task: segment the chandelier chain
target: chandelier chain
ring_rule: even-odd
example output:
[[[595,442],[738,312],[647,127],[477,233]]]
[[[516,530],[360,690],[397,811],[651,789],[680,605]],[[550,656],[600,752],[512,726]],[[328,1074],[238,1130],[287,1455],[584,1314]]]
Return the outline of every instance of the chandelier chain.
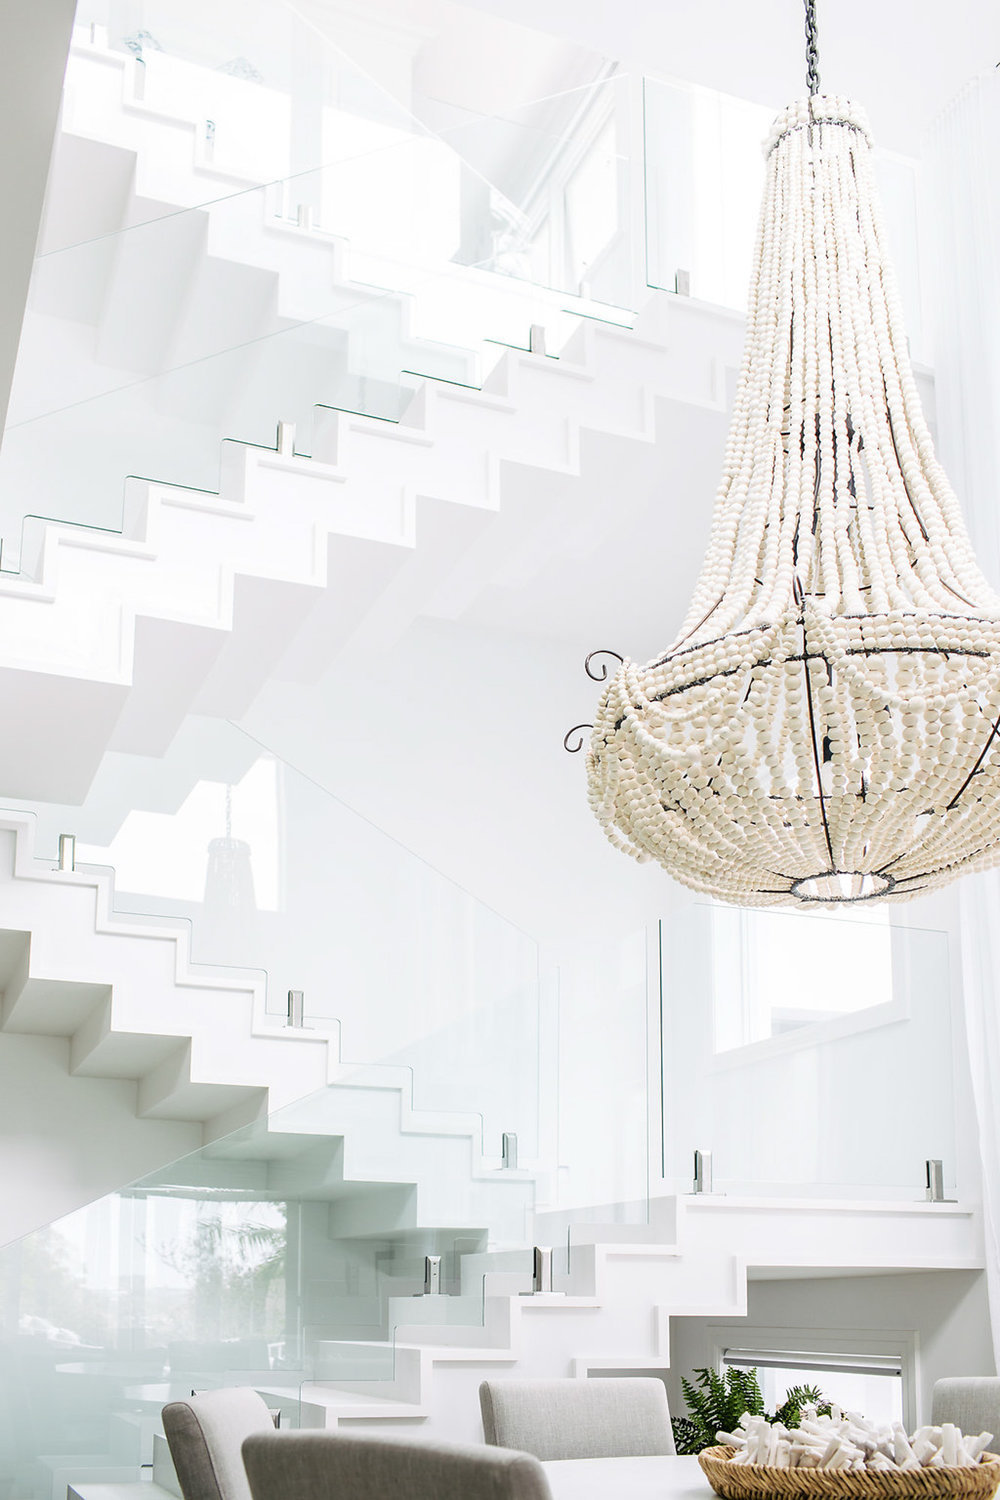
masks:
[[[820,90],[820,79],[818,67],[818,40],[815,7],[815,0],[804,0],[805,8],[806,59],[807,63],[806,75],[807,87],[810,96],[816,96]]]

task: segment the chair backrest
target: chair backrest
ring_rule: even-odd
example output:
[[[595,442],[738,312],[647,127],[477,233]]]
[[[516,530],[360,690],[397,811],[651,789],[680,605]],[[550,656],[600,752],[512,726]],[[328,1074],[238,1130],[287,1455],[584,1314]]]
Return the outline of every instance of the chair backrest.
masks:
[[[676,1453],[665,1388],[657,1378],[626,1377],[585,1379],[484,1381],[480,1387],[480,1399],[486,1443],[529,1452],[544,1461],[579,1458],[669,1455]]]
[[[250,1387],[213,1390],[164,1406],[162,1416],[164,1430],[184,1500],[252,1500],[241,1457],[241,1444],[251,1433],[274,1430],[272,1416],[263,1398]]]
[[[506,1451],[501,1453],[478,1446],[409,1441],[382,1437],[343,1435],[336,1432],[304,1430],[253,1434],[244,1441],[243,1456],[253,1500],[386,1500],[386,1496],[409,1500],[551,1500],[551,1492],[542,1466],[530,1455]]]
[[[931,1421],[935,1426],[945,1422],[953,1423],[966,1433],[975,1435],[983,1431],[990,1431],[998,1441],[991,1444],[992,1451],[1000,1451],[1000,1377],[955,1377],[937,1380],[933,1388]]]

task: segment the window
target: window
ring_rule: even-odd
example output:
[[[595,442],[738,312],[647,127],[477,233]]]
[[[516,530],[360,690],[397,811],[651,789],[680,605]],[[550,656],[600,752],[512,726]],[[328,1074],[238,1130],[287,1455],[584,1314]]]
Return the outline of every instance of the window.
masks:
[[[892,1001],[892,931],[885,910],[850,909],[849,914],[743,910],[718,904],[712,907],[714,1050],[722,1053]]]
[[[722,1350],[722,1367],[756,1368],[766,1410],[773,1411],[782,1403],[789,1389],[802,1384],[817,1385],[827,1397],[845,1409],[860,1412],[872,1421],[886,1423],[904,1420],[903,1382],[903,1356],[901,1352],[870,1353],[824,1352],[730,1348]]]
[[[535,280],[579,294],[612,301],[624,294],[620,285],[613,291],[607,280],[610,265],[623,232],[623,197],[614,87],[590,89],[578,122],[559,144],[556,153],[523,201],[528,243],[528,274]],[[596,293],[590,283],[596,277],[601,289]]]

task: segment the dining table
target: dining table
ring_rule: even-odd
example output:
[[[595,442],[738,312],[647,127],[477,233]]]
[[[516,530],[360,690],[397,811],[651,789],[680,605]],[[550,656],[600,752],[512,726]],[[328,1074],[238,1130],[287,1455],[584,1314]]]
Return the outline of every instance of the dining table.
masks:
[[[591,1458],[546,1461],[543,1465],[554,1500],[710,1500],[712,1492],[696,1456],[645,1456],[641,1457]]]

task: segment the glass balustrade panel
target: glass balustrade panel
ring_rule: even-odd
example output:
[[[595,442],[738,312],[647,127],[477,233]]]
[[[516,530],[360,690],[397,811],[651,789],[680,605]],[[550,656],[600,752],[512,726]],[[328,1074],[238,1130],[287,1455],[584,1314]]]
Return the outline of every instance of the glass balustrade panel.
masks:
[[[651,1021],[655,1015],[657,975],[655,947],[651,952],[646,928],[627,933],[591,934],[560,953],[557,972],[547,976],[542,991],[542,1117],[558,1144],[557,1161],[540,1184],[540,1201],[544,1206],[538,1233],[557,1249],[559,1271],[572,1270],[572,1248],[615,1225],[644,1225],[648,1222],[650,1166],[650,1034]]]
[[[711,1152],[714,1191],[737,1194],[904,1200],[924,1197],[926,1159],[943,1160],[946,1196],[954,1197],[956,1186],[956,1083],[948,933],[901,925],[884,910],[841,915],[749,910],[692,902],[662,927],[664,1176],[676,1192],[692,1191],[694,1151]]]
[[[210,173],[188,137],[180,157],[120,140],[120,81],[104,111],[64,136],[52,173],[48,214],[29,296],[0,467],[0,564],[7,572],[34,568],[46,517],[111,531],[141,529],[142,481],[151,479],[213,494],[223,481],[219,463],[225,440],[271,446],[278,421],[297,427],[296,451],[323,457],[324,412],[334,409],[399,422],[424,377],[475,388],[483,384],[508,347],[557,355],[583,315],[628,323],[632,312],[595,301],[587,288],[537,285],[490,256],[475,263],[462,249],[471,166],[359,75],[357,88],[340,87],[337,105],[322,105],[316,152],[322,163],[265,183]],[[74,185],[86,173],[118,176],[117,186],[82,196]],[[85,96],[91,84],[81,77],[76,92]]]
[[[374,1064],[404,1074],[413,1110],[475,1118],[486,1158],[499,1165],[506,1135],[521,1167],[538,1165],[539,1149],[539,960],[535,941],[303,774],[226,721],[190,716],[161,757],[109,754],[81,808],[38,807],[39,852],[56,852],[59,832],[75,829],[77,864],[113,867],[117,910],[179,919],[190,925],[192,958],[199,964],[266,971],[268,1024],[281,1025],[289,1015],[289,993],[303,996],[294,1019],[321,1030],[338,1031],[342,1061],[354,1071]]]
[[[0,1472],[7,1500],[46,1500],[69,1484],[136,1481],[164,1456],[156,1447],[162,1405],[201,1390],[244,1385],[257,1389],[286,1425],[325,1425],[332,1411],[358,1412],[363,1403],[382,1402],[387,1416],[397,1400],[397,1344],[483,1342],[488,1298],[531,1291],[531,1248],[504,1242],[513,1225],[530,1236],[533,1195],[531,1180],[502,1172],[483,1173],[470,1189],[470,1137],[461,1130],[430,1132],[401,1121],[399,1091],[381,1081],[335,1084],[0,1249],[0,1373],[6,1417],[0,1425]]]
[[[740,312],[745,312],[764,180],[763,146],[782,101],[771,108],[689,83],[646,77],[643,87],[647,283],[652,287],[675,291]],[[930,349],[924,334],[921,299],[917,215],[918,163],[899,154],[876,149],[874,161],[890,257],[897,276],[913,359],[929,363]]]
[[[366,219],[382,214],[382,252],[398,240],[407,260],[415,249],[405,230],[407,196],[418,192],[443,211],[433,230],[459,262],[575,292],[585,283],[597,298],[619,303],[633,276],[624,247],[631,236],[627,162],[639,159],[626,81],[613,61],[495,17],[470,15],[454,5],[420,7],[420,40],[389,11],[366,28],[347,16],[314,20],[268,0],[200,8],[190,0],[80,0],[65,111],[71,130],[101,136],[125,99],[130,133],[141,137],[154,118],[175,138],[192,135],[203,173],[261,182],[290,178],[339,159],[346,129],[374,141],[372,126],[408,128],[461,175],[458,242],[453,241],[453,195],[436,205],[442,182],[425,149],[413,157],[426,174],[405,179],[388,200],[379,193],[379,171],[368,181]],[[336,200],[311,186],[299,199],[316,216]]]
[[[543,97],[502,99],[491,113],[410,98],[429,124],[340,49],[261,6],[248,8],[243,32],[229,33],[199,12],[127,6],[81,18],[67,79],[66,130],[54,164],[47,215],[25,323],[0,471],[0,567],[34,567],[40,541],[21,537],[25,517],[63,519],[112,531],[133,526],[142,506],[125,481],[150,478],[212,493],[218,489],[224,439],[270,446],[277,422],[295,423],[299,453],[322,452],[318,412],[335,408],[398,422],[423,376],[475,387],[485,382],[507,346],[558,355],[582,316],[629,324],[651,286],[676,286],[676,271],[688,269],[695,297],[742,306],[759,188],[758,142],[767,112],[704,90],[646,81],[643,120],[634,82],[601,59],[573,57],[564,70],[570,85]],[[891,239],[915,245],[913,173],[902,159],[884,159]],[[252,152],[251,117],[276,152],[252,167],[224,154],[226,138]],[[917,262],[904,254],[900,276],[908,305],[919,297]],[[105,188],[83,195],[75,185],[97,175]],[[641,224],[646,212],[646,271],[634,227]],[[318,73],[301,61],[312,49],[326,61]],[[287,123],[301,103],[312,124]],[[268,51],[270,77],[251,59]],[[281,157],[292,136],[297,154]]]

